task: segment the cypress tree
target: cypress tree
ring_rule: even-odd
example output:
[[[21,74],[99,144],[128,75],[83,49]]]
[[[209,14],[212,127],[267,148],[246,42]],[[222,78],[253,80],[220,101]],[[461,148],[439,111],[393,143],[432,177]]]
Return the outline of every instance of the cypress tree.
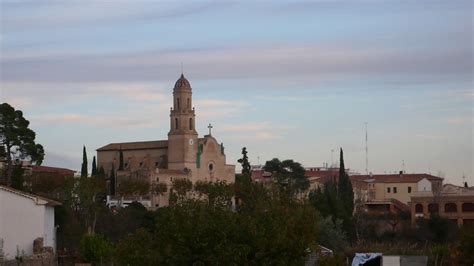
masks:
[[[124,164],[123,153],[121,149],[120,148],[119,155],[119,166],[118,170],[121,171],[125,170],[124,169]]]
[[[242,174],[250,176],[251,172],[251,167],[249,162],[248,159],[246,147],[243,147],[242,149],[242,153],[243,157],[237,161],[241,164],[242,168]]]
[[[83,150],[83,159],[81,167],[81,177],[87,177],[88,175],[88,164],[87,159],[86,148],[84,145]]]
[[[337,194],[341,204],[341,212],[340,214],[346,225],[348,225],[348,220],[350,220],[352,216],[354,205],[354,197],[352,185],[350,181],[349,177],[345,171],[345,168],[342,147],[340,150],[340,160],[339,179],[338,183]]]
[[[98,171],[97,173],[97,177],[105,179],[106,176],[105,171],[103,167],[104,166],[101,166]]]
[[[97,176],[98,173],[96,161],[96,156],[94,156],[93,159],[91,173],[92,176]]]
[[[110,176],[110,195],[115,196],[116,194],[116,182],[115,169],[113,164],[112,167],[112,168]]]

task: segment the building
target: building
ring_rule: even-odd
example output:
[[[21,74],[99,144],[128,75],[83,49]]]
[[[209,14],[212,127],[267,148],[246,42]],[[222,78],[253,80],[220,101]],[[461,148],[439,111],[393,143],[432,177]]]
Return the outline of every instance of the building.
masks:
[[[415,225],[417,218],[426,218],[435,213],[441,216],[449,219],[457,223],[459,226],[466,225],[474,227],[474,187],[462,187],[449,184],[445,184],[440,191],[419,191],[412,194],[410,203],[411,209],[412,225]]]
[[[18,252],[27,256],[33,255],[33,244],[38,238],[42,238],[43,242],[41,246],[50,247],[54,253],[56,246],[56,232],[54,214],[54,206],[60,205],[60,203],[49,199],[0,185],[0,237],[3,241],[3,252],[5,261],[14,259]]]
[[[180,78],[176,81],[173,91],[173,106],[170,111],[170,128],[167,140],[161,140],[117,143],[112,143],[97,149],[98,168],[103,167],[106,173],[110,174],[112,170],[116,172],[118,186],[122,180],[131,178],[148,182],[152,185],[159,183],[164,183],[170,186],[174,178],[184,178],[193,182],[202,181],[211,181],[223,180],[229,183],[233,183],[235,178],[235,165],[226,164],[226,157],[223,143],[219,143],[212,133],[212,126],[209,124],[209,134],[199,137],[195,126],[197,115],[192,103],[192,87],[182,73]],[[156,207],[167,205],[168,194],[162,195],[149,195],[152,205]],[[120,169],[120,152],[123,157],[123,169]]]
[[[350,176],[351,182],[353,186],[355,198],[364,204],[368,211],[378,212],[393,211],[410,211],[409,205],[413,193],[439,191],[441,188],[443,179],[429,174],[409,174],[401,172],[397,174],[363,175],[354,175]]]

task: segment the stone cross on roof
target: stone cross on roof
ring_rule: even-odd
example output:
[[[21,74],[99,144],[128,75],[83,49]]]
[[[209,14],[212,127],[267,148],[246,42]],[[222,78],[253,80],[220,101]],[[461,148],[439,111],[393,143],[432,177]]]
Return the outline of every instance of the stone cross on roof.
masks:
[[[208,126],[209,131],[209,135],[211,135],[211,131],[213,127],[210,123]]]

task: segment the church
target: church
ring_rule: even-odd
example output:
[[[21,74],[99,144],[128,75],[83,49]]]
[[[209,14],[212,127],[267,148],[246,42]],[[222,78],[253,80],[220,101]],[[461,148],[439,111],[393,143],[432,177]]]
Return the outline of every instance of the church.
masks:
[[[223,144],[218,142],[216,138],[212,136],[211,125],[209,125],[209,133],[200,138],[196,129],[196,112],[192,102],[192,89],[188,80],[182,74],[176,82],[173,91],[173,106],[170,111],[170,129],[168,135],[168,139],[148,141],[112,143],[97,149],[97,165],[104,168],[105,172],[109,177],[113,170],[117,180],[115,185],[119,186],[121,180],[132,179],[146,181],[152,186],[158,183],[165,183],[170,191],[173,178],[184,178],[190,180],[193,184],[199,181],[214,182],[220,180],[233,184],[235,177],[235,165],[226,164],[226,158]],[[167,192],[163,195],[148,195],[150,207],[157,207],[167,205]],[[120,156],[122,156],[123,164],[120,168]]]

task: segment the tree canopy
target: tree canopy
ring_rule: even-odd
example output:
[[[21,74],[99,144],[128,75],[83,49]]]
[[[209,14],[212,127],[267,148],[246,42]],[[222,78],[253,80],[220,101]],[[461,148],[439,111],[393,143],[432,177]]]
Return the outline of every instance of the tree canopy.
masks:
[[[31,129],[29,127],[30,122],[23,116],[23,112],[15,109],[7,103],[2,103],[0,106],[0,147],[6,158],[5,180],[8,185],[11,184],[11,179],[13,172],[13,165],[16,160],[30,159],[32,163],[34,163],[40,166],[44,158],[44,149],[42,145],[35,142],[36,137],[36,133]]]

